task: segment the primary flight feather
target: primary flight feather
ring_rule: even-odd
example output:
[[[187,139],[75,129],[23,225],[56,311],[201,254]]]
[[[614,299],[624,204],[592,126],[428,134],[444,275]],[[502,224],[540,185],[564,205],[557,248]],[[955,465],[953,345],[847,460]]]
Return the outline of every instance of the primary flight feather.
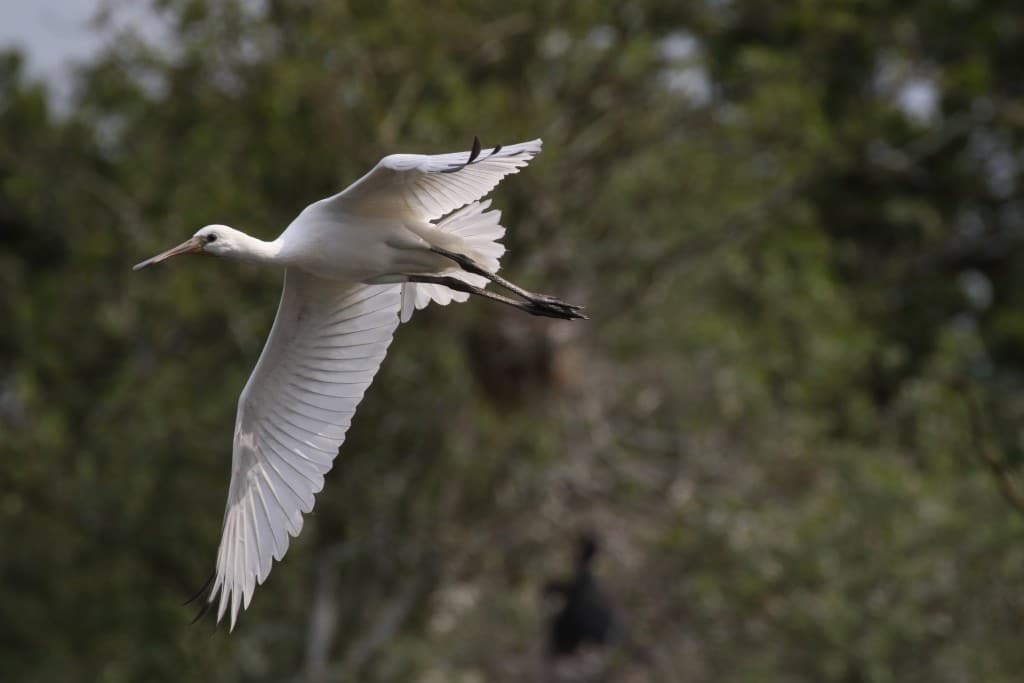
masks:
[[[430,302],[465,301],[472,294],[492,299],[532,314],[563,319],[583,318],[579,307],[523,289],[497,275],[504,231],[489,201],[479,201],[508,174],[515,173],[542,149],[539,140],[484,150],[476,139],[470,151],[437,155],[396,154],[384,157],[373,169],[342,192],[307,206],[274,242],[266,242],[224,225],[207,225],[182,244],[136,265],[137,270],[180,254],[203,253],[239,261],[284,266],[284,285],[280,305],[265,347],[239,399],[233,445],[232,472],[213,581],[205,601],[216,605],[218,622],[229,612],[232,630],[241,609],[248,608],[255,588],[268,577],[274,560],[282,560],[292,536],[298,535],[337,453],[357,407],[382,362],[398,325]],[[491,281],[511,294],[497,294],[484,288]]]

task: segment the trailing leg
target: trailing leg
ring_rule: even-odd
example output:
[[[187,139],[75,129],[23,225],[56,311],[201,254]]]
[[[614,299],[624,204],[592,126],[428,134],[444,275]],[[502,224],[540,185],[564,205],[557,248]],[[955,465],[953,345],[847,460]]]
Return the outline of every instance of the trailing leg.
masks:
[[[467,256],[435,246],[430,246],[432,251],[453,261],[467,272],[484,277],[499,286],[521,297],[534,304],[561,309],[568,313],[581,310],[582,306],[570,304],[557,298],[528,291],[494,273],[484,269]],[[586,318],[581,315],[574,315],[578,318]]]
[[[467,283],[457,277],[440,275],[415,274],[407,276],[409,282],[441,285],[454,290],[490,299],[513,307],[533,315],[563,319],[585,319],[585,316],[579,313],[573,308],[557,305],[541,300],[534,300],[528,299],[524,301],[504,296]]]

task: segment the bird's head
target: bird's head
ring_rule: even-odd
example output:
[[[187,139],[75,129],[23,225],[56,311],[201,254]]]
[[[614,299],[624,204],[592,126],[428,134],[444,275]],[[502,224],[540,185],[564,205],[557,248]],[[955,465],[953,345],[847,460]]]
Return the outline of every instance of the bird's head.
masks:
[[[598,537],[593,532],[585,531],[580,534],[577,540],[577,564],[582,567],[590,565],[598,551],[599,547]]]
[[[225,256],[239,250],[243,233],[227,226],[215,224],[205,226],[199,230],[188,240],[179,245],[161,253],[135,265],[132,270],[138,270],[163,261],[174,256],[185,254],[204,254],[216,256]]]

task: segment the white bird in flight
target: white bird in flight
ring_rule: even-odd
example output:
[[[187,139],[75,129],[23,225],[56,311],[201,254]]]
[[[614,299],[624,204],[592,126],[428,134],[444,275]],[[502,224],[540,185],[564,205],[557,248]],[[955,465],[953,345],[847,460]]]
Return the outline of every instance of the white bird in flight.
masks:
[[[218,623],[230,607],[230,630],[234,628],[239,611],[248,607],[256,585],[265,582],[274,561],[283,559],[291,536],[297,536],[342,442],[356,408],[384,358],[396,327],[432,300],[442,305],[480,295],[537,315],[566,319],[584,318],[579,307],[523,289],[496,275],[504,248],[498,241],[505,233],[498,210],[487,211],[491,201],[480,201],[507,175],[516,172],[541,150],[541,139],[482,151],[476,138],[471,151],[438,155],[397,154],[384,157],[372,170],[342,192],[307,206],[275,241],[266,242],[224,225],[207,225],[182,244],[136,265],[135,271],[180,254],[207,254],[245,262],[285,267],[283,294],[268,340],[239,400],[233,442],[232,472],[215,570],[205,606],[210,608],[219,594]],[[489,280],[515,296],[507,296],[484,290]]]

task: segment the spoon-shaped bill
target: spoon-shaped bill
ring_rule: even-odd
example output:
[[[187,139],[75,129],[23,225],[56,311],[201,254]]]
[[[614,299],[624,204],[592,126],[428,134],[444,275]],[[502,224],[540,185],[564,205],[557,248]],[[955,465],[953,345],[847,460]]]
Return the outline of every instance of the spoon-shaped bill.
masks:
[[[194,236],[181,244],[141,262],[132,267],[135,272],[146,267],[163,261],[174,256],[190,253],[198,253],[202,252],[203,241],[199,238]]]

